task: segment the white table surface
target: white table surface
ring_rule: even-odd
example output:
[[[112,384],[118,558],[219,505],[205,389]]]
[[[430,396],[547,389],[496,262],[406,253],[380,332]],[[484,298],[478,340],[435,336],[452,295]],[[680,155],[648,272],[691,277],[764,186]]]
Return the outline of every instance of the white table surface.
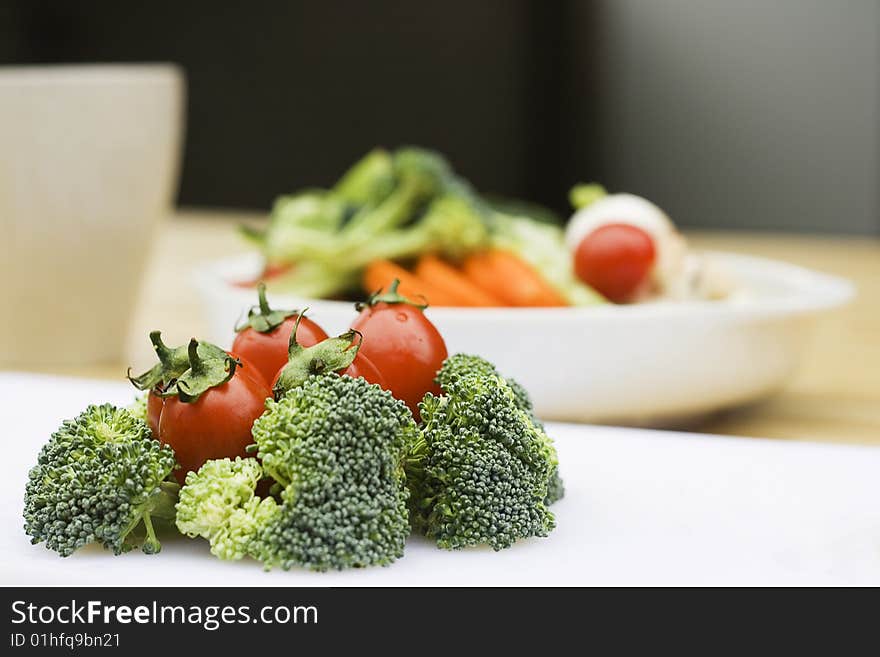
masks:
[[[210,556],[205,542],[176,537],[164,541],[161,554],[150,556],[135,552],[116,557],[98,547],[89,547],[64,560],[40,545],[32,546],[22,528],[21,513],[24,483],[41,445],[63,419],[75,416],[88,402],[130,403],[134,390],[125,384],[0,372],[0,409],[5,443],[0,514],[0,584],[11,585],[361,586],[458,585],[880,585],[880,448],[775,441],[629,429],[552,424],[547,428],[557,443],[567,495],[554,506],[559,526],[547,539],[530,539],[498,553],[485,549],[445,552],[418,538],[410,539],[405,557],[389,567],[330,573],[265,571],[254,561],[223,563]]]

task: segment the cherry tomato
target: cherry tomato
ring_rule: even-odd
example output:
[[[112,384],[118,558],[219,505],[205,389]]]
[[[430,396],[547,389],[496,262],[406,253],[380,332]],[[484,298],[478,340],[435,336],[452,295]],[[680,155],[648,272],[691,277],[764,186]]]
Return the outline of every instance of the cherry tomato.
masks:
[[[353,378],[363,377],[369,383],[377,384],[384,389],[387,389],[387,385],[383,376],[377,367],[365,356],[359,352],[352,363],[347,369],[342,372],[343,375],[347,375]]]
[[[620,223],[601,226],[590,233],[579,243],[574,255],[574,267],[578,277],[612,302],[623,303],[631,300],[647,283],[656,256],[654,242],[647,232],[635,226]]]
[[[443,337],[419,307],[406,303],[379,303],[365,307],[351,326],[363,335],[359,355],[365,356],[378,369],[385,381],[387,389],[397,398],[403,400],[414,414],[418,416],[418,404],[428,391],[440,394],[440,390],[434,379],[448,353]]]
[[[265,410],[265,400],[272,394],[268,385],[249,362],[241,358],[242,365],[228,382],[204,391],[193,403],[186,403],[175,397],[165,397],[159,418],[158,431],[160,442],[171,446],[181,467],[175,471],[175,476],[180,483],[184,483],[187,472],[198,470],[207,460],[248,455],[244,449],[253,442],[251,431],[253,423]]]
[[[232,351],[239,355],[251,364],[267,383],[272,381],[277,373],[288,361],[288,348],[290,337],[297,320],[297,314],[285,319],[282,324],[269,332],[262,333],[249,326],[238,333],[233,344]],[[297,332],[297,340],[302,347],[309,347],[329,337],[318,324],[306,317],[302,317]]]
[[[164,404],[164,399],[158,396],[151,391],[148,395],[147,400],[147,423],[155,437],[158,437],[160,415]]]

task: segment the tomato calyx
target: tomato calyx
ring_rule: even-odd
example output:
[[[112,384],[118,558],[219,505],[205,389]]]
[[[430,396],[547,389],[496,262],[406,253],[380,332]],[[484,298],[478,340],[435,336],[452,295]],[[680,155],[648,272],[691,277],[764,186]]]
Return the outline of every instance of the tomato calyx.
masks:
[[[412,300],[400,294],[398,290],[400,283],[400,279],[394,279],[389,286],[388,291],[383,293],[382,290],[378,290],[369,296],[367,300],[356,304],[355,309],[359,312],[366,308],[374,307],[381,303],[390,304],[405,304],[423,310],[428,307],[428,303],[420,303]]]
[[[188,353],[188,344],[170,348],[163,341],[159,330],[150,331],[149,337],[159,362],[150,369],[137,376],[132,376],[130,367],[125,375],[138,390],[146,390],[163,389],[187,371],[190,367],[190,359]],[[204,358],[221,358],[226,356],[226,352],[210,343],[200,343],[198,347],[199,357]]]
[[[273,393],[276,399],[280,399],[287,391],[300,386],[311,376],[332,372],[336,372],[347,369],[353,362],[358,353],[362,340],[362,333],[352,329],[336,337],[328,338],[310,347],[303,347],[295,340],[301,314],[291,334],[288,353],[289,357],[288,363],[281,370],[273,387]]]
[[[158,393],[161,398],[176,397],[183,403],[195,403],[203,393],[210,389],[224,384],[232,378],[241,362],[213,345],[205,344],[220,352],[222,357],[212,353],[208,355],[199,352],[200,343],[193,337],[186,347],[188,360],[188,369],[178,377],[163,391]]]
[[[298,310],[288,310],[272,309],[269,305],[266,296],[266,285],[262,281],[257,284],[258,300],[258,305],[252,306],[248,311],[247,318],[239,325],[234,328],[237,333],[251,328],[260,333],[270,333],[280,326],[286,319],[295,315],[301,316],[302,312]]]

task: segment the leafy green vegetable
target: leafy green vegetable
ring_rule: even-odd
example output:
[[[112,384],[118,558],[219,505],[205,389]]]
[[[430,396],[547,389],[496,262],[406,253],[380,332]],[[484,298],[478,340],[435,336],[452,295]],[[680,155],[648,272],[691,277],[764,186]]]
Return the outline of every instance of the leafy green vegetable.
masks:
[[[291,269],[270,283],[274,288],[306,296],[334,296],[357,287],[363,270],[372,261],[381,259],[406,260],[430,251],[455,259],[488,245],[493,211],[473,190],[467,182],[456,175],[442,155],[426,149],[407,147],[390,154],[381,150],[373,151],[349,170],[332,190],[311,190],[277,199],[267,229],[263,233],[246,232],[258,244],[270,264],[294,264]]]
[[[590,305],[605,301],[574,275],[572,263],[564,242],[560,218],[545,208],[527,202],[496,197],[482,198],[465,179],[457,175],[443,156],[431,150],[407,146],[391,153],[377,148],[359,161],[329,190],[308,190],[276,200],[267,229],[261,232],[245,229],[246,235],[260,247],[269,265],[293,265],[269,283],[275,289],[307,297],[334,297],[357,291],[364,268],[375,260],[410,261],[428,252],[456,261],[473,252],[492,246],[512,251],[536,268],[572,305]],[[586,203],[605,194],[599,185],[580,185],[571,192],[576,203]]]
[[[394,186],[394,178],[393,161],[389,153],[383,149],[376,149],[370,152],[349,169],[337,183],[332,190],[335,195],[350,205],[368,205],[377,202],[389,194]]]
[[[148,554],[159,552],[161,547],[153,525],[155,519],[173,521],[178,485],[169,479],[176,465],[172,450],[155,440],[145,422],[134,417],[129,411],[105,404],[89,407],[75,419],[65,421],[42,448],[36,466],[31,469],[26,487],[24,510],[25,530],[34,543],[45,542],[47,547],[66,557],[89,543],[99,543],[118,554],[139,546]]]
[[[350,214],[349,206],[340,198],[329,192],[321,190],[308,190],[294,195],[282,196],[275,201],[271,214],[270,222],[265,232],[255,237],[269,263],[288,263],[322,257],[336,248],[337,234]]]

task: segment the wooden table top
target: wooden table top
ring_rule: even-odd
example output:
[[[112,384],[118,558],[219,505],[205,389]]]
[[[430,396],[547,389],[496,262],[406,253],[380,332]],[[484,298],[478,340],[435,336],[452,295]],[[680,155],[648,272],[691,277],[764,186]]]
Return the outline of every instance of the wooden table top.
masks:
[[[761,233],[691,232],[687,235],[696,248],[740,252],[783,260],[849,278],[859,289],[854,303],[823,318],[813,336],[811,346],[804,364],[784,390],[764,402],[706,417],[687,429],[702,432],[762,437],[880,445],[880,239]],[[204,325],[197,298],[181,278],[199,263],[249,250],[233,229],[237,221],[258,219],[258,215],[225,211],[182,211],[164,224],[152,252],[138,309],[133,319],[126,362],[73,368],[53,369],[52,373],[98,378],[121,379],[127,365],[144,366],[151,362],[152,353],[144,337],[151,328],[161,327],[168,342],[181,342],[201,332]]]

